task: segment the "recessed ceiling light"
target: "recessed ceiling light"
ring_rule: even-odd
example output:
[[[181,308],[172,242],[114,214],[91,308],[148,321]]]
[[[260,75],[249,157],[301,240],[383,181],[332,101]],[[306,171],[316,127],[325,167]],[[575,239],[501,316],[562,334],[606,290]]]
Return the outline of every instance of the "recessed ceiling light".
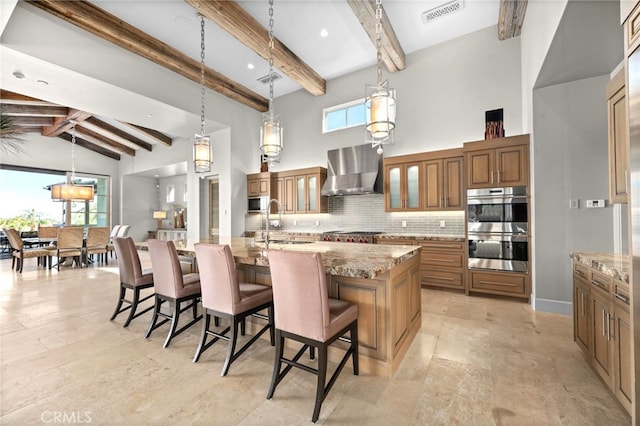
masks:
[[[25,75],[20,71],[14,71],[13,74],[14,77],[18,79],[24,79],[25,77]]]
[[[247,66],[248,69],[253,70],[255,67],[256,66],[252,63],[248,63]]]
[[[37,83],[39,83],[43,85],[49,85],[49,83],[47,81],[39,79],[38,81],[37,79]]]
[[[327,29],[323,29],[320,31],[320,35],[323,39],[324,38],[328,37],[329,34]]]

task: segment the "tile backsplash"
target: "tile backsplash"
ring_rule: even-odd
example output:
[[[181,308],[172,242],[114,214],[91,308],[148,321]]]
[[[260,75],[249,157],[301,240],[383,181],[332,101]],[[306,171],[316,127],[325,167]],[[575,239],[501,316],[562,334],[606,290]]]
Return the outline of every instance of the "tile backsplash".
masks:
[[[328,202],[329,213],[319,214],[282,214],[280,230],[292,232],[323,232],[336,230],[355,231],[377,231],[396,234],[423,234],[464,235],[464,211],[415,212],[391,213],[385,211],[383,194],[372,194],[370,195],[360,195],[329,197]],[[266,220],[266,214],[246,214],[245,219],[245,231],[258,231],[265,228]],[[279,219],[279,214],[272,214],[271,219]],[[444,227],[440,226],[443,221]]]

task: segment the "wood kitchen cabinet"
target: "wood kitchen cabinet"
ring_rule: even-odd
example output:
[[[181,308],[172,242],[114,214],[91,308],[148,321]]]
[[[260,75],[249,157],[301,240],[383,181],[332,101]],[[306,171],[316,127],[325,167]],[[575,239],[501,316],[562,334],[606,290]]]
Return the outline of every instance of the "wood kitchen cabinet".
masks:
[[[611,80],[606,87],[607,99],[608,140],[609,174],[609,195],[611,203],[628,203],[629,159],[629,141],[628,134],[629,128],[627,120],[627,100],[625,94],[625,71],[623,67]]]
[[[463,173],[463,164],[464,160],[461,149],[453,149],[455,150],[437,151],[429,153],[435,158],[425,160],[423,165],[425,181],[424,186],[424,210],[464,210]]]
[[[320,191],[326,179],[327,168],[319,167],[311,167],[311,168],[292,170],[275,173],[275,197],[280,201],[282,213],[295,213],[299,214],[310,213],[324,213],[328,212],[328,201],[326,196],[321,196]]]
[[[465,143],[463,146],[466,171],[466,179],[467,189],[495,187],[524,186],[529,185],[529,134]]]
[[[465,290],[464,271],[466,241],[452,241],[430,240],[428,241],[419,241],[418,244],[422,246],[421,253],[421,285],[426,286]]]
[[[509,272],[498,272],[479,270],[473,270],[467,269],[468,291],[473,292],[524,298],[528,300],[531,294],[529,275],[525,273]]]
[[[389,212],[410,211],[421,211],[423,208],[421,189],[421,185],[423,181],[423,162],[418,160],[405,162],[397,162],[397,158],[388,158],[384,160],[384,176],[385,210]]]
[[[271,196],[271,190],[272,174],[268,172],[261,172],[263,173],[247,174],[247,193],[248,197],[265,196]]]
[[[630,413],[632,409],[633,381],[633,364],[632,345],[633,337],[631,332],[629,287],[628,283],[613,278],[574,259],[573,266],[573,289],[574,339],[576,343],[585,354],[589,363],[614,394],[624,408]]]
[[[590,301],[589,267],[575,262],[573,274],[574,295],[573,300],[574,326],[574,340],[586,355],[589,357],[591,345],[590,320],[589,309]]]

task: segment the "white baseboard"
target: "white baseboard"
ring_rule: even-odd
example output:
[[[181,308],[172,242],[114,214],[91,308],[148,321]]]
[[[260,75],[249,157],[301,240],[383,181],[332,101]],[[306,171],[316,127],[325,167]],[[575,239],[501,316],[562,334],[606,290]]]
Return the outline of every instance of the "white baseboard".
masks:
[[[548,312],[571,316],[573,315],[573,303],[569,302],[554,300],[535,298],[535,310],[538,311]]]

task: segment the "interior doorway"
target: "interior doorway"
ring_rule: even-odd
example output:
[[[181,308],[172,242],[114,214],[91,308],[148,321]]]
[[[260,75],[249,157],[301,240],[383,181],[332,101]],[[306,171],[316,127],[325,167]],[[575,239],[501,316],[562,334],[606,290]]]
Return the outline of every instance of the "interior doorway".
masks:
[[[219,182],[217,178],[209,180],[209,236],[219,235],[220,212],[219,211]]]

